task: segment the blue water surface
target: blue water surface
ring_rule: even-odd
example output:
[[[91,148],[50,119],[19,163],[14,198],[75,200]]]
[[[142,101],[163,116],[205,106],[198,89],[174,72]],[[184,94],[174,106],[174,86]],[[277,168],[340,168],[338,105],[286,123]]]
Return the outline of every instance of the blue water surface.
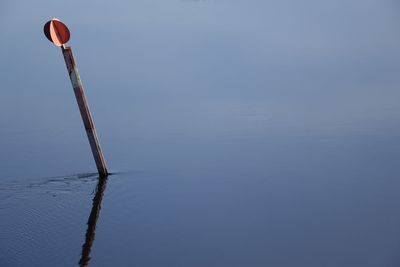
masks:
[[[400,251],[400,5],[393,0],[316,1],[232,0],[70,1],[66,2],[2,0],[0,6],[0,266],[214,266],[335,267],[400,266]],[[42,31],[44,22],[56,16],[69,26],[71,33],[70,45],[73,49],[107,162],[113,174],[105,180],[98,177],[60,49],[46,40]]]

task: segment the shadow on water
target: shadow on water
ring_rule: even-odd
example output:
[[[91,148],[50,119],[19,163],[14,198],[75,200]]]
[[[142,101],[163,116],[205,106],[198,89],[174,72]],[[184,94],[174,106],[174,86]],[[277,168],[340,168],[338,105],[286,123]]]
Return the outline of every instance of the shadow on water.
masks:
[[[82,252],[81,257],[79,261],[79,266],[83,267],[84,266],[88,266],[90,261],[90,255],[92,246],[95,239],[95,235],[96,227],[100,212],[101,206],[102,201],[107,182],[107,177],[100,176],[98,182],[93,200],[92,207],[88,220],[87,225],[87,229],[85,237],[85,242],[82,247]]]

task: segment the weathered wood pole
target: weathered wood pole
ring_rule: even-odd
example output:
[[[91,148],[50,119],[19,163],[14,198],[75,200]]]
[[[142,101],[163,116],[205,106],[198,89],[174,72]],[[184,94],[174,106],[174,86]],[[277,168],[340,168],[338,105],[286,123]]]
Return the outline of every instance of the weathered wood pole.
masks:
[[[78,70],[76,66],[71,47],[66,47],[63,45],[61,47],[69,75],[73,88],[74,92],[85,128],[88,138],[92,152],[98,171],[100,175],[107,176],[108,172],[105,159],[102,152],[99,141],[94,124],[85,94],[84,90],[79,74]]]
[[[66,25],[57,19],[52,19],[45,24],[44,29],[44,33],[47,38],[57,46],[61,47],[67,68],[74,92],[85,128],[89,141],[93,156],[97,167],[98,173],[102,176],[107,176],[108,172],[105,160],[100,145],[94,124],[85,95],[84,90],[74,58],[71,47],[65,47],[65,43],[70,39],[70,32]]]

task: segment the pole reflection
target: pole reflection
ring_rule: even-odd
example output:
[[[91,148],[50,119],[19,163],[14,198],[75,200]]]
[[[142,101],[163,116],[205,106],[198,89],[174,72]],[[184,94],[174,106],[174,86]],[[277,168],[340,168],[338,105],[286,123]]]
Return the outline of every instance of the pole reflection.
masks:
[[[88,266],[90,261],[90,254],[93,243],[95,239],[95,234],[97,221],[100,213],[103,196],[104,192],[106,188],[107,180],[107,176],[100,176],[96,187],[96,191],[94,196],[93,201],[91,212],[88,219],[87,225],[88,225],[85,238],[85,242],[82,247],[82,251],[81,258],[79,262],[80,267]]]

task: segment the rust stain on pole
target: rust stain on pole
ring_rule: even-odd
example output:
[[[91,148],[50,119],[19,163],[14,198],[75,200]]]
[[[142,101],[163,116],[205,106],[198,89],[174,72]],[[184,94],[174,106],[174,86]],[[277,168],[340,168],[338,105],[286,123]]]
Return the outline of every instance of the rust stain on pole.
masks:
[[[67,26],[57,19],[53,19],[45,24],[44,28],[44,32],[47,38],[57,46],[61,46],[61,48],[65,61],[74,92],[79,108],[84,125],[89,141],[91,149],[98,171],[101,176],[107,176],[108,172],[105,160],[100,145],[92,117],[89,108],[84,91],[77,67],[76,66],[71,47],[65,47],[65,43],[69,40],[70,34]]]

